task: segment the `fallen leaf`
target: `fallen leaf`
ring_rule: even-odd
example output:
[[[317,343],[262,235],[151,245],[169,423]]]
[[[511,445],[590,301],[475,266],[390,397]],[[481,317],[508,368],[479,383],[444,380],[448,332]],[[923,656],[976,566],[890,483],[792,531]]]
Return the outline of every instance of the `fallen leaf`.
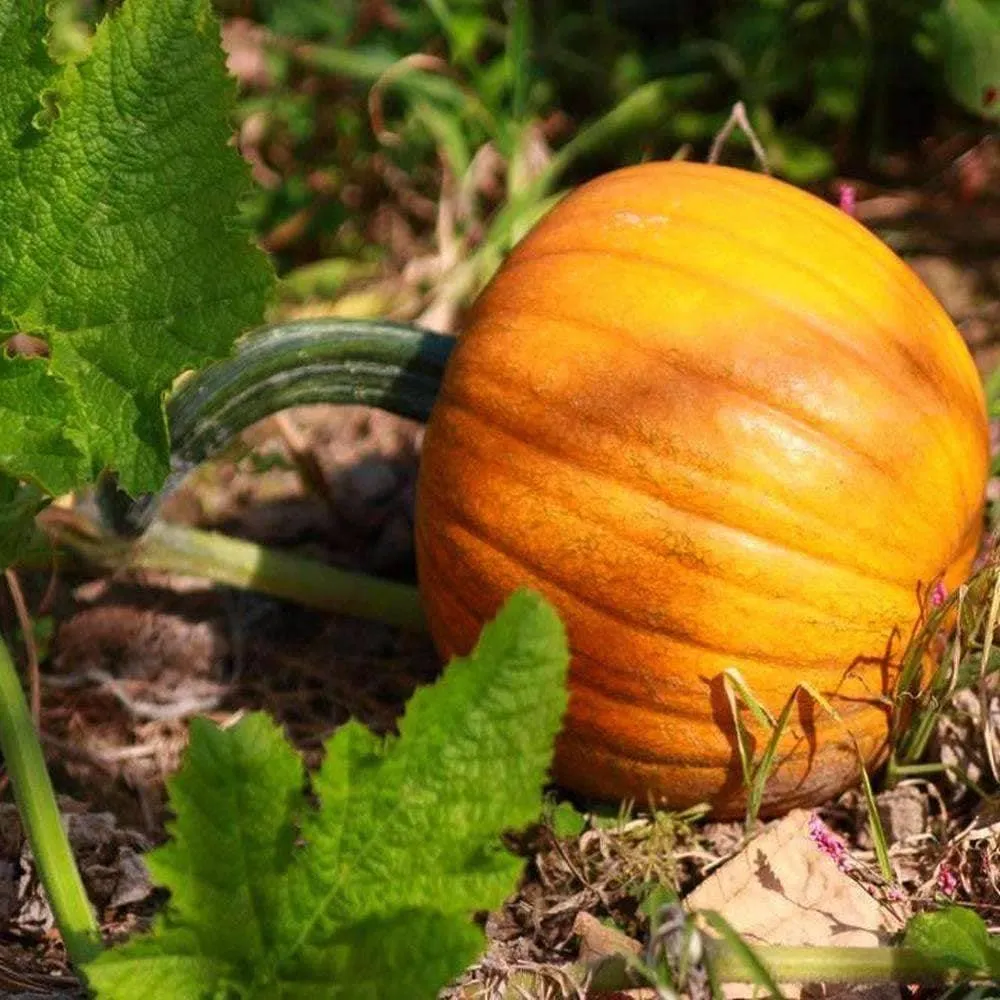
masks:
[[[797,809],[759,836],[688,895],[685,902],[690,910],[716,910],[751,944],[873,947],[887,943],[902,921],[841,868],[809,835],[810,812]],[[900,996],[896,984],[881,984],[877,987],[851,988],[839,987],[785,987],[785,996],[894,1000]],[[753,987],[729,983],[724,992],[732,1000],[753,996]]]

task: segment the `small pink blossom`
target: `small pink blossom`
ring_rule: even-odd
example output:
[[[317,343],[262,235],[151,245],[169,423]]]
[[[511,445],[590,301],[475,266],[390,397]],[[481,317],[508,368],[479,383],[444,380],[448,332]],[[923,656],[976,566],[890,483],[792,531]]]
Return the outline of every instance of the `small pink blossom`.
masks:
[[[932,607],[939,607],[947,600],[948,592],[942,580],[938,580],[935,584],[931,592],[930,601]]]
[[[838,188],[839,208],[848,215],[852,217],[856,216],[856,189],[854,185],[847,183],[841,183]]]
[[[845,843],[824,824],[817,814],[813,813],[810,818],[808,826],[809,836],[824,854],[833,859],[841,871],[846,871],[850,866],[850,858]]]
[[[942,863],[938,869],[937,876],[937,886],[940,892],[950,898],[956,894],[958,887],[958,879],[956,873],[949,865]]]

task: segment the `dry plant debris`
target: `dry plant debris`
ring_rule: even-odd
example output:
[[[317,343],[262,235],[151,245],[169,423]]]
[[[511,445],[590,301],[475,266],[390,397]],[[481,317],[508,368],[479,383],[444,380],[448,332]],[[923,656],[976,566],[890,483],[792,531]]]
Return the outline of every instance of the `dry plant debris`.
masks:
[[[904,926],[899,906],[877,896],[865,885],[845,846],[814,813],[796,809],[757,837],[685,898],[690,910],[717,910],[751,944],[841,946],[871,947],[889,943],[892,935]],[[729,1000],[741,1000],[753,996],[752,987],[729,985],[724,989]],[[787,997],[814,995],[792,984],[784,988]]]

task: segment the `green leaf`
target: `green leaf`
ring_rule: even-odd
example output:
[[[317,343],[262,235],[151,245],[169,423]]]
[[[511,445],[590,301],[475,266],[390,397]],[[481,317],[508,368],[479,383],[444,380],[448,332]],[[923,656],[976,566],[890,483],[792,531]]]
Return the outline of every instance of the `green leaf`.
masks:
[[[52,376],[45,361],[37,358],[4,357],[0,364],[0,468],[15,477],[32,481],[51,496],[66,492],[85,479],[89,471],[85,455],[67,436],[66,429],[74,409],[74,403],[66,385]]]
[[[128,995],[129,984],[141,983],[148,996],[147,982],[208,983],[231,978],[250,980],[264,971],[279,934],[282,877],[291,859],[297,819],[303,806],[304,770],[300,758],[288,744],[278,727],[264,714],[254,714],[227,731],[198,719],[191,723],[191,741],[184,767],[169,784],[170,804],[177,817],[170,827],[171,840],[146,858],[154,882],[171,889],[170,908],[158,924],[153,940],[140,938],[98,960],[94,982],[111,996]],[[161,996],[198,996],[202,993],[164,992]]]
[[[260,319],[273,279],[269,264],[238,220],[238,201],[248,188],[248,172],[229,142],[233,88],[225,73],[217,25],[207,0],[131,0],[98,27],[88,59],[57,67],[45,49],[45,0],[0,0],[0,259],[0,328],[43,335],[51,347],[49,362],[0,356],[0,471],[56,493],[87,483],[105,466],[119,470],[124,486],[132,492],[157,488],[168,468],[168,444],[162,400],[178,373],[227,354],[237,336]]]
[[[988,972],[992,975],[1000,974],[1000,951],[991,940],[987,927],[981,916],[969,909],[953,906],[934,912],[917,914],[908,922],[903,946],[918,950],[927,958],[939,961],[943,969],[955,969],[982,974]]]
[[[356,725],[343,727],[330,742],[316,785],[324,809],[305,823],[304,836],[311,849],[298,857],[290,897],[295,935],[288,940],[284,968],[325,967],[324,941],[350,921],[391,918],[415,909],[449,916],[464,925],[470,912],[498,907],[515,886],[522,862],[500,849],[500,833],[536,821],[541,811],[540,794],[567,699],[563,685],[568,659],[562,628],[554,612],[537,596],[524,593],[513,596],[469,657],[453,661],[441,682],[414,695],[402,720],[399,740],[379,741]],[[408,989],[415,971],[402,968],[379,982],[385,998],[418,996],[421,988]],[[454,953],[454,972],[458,972],[477,952],[471,945]]]
[[[295,825],[303,805],[304,773],[301,760],[267,716],[255,713],[226,731],[201,720],[194,720],[185,766],[169,784],[170,804],[177,817],[169,829],[173,839],[146,859],[154,881],[171,889],[170,908],[157,923],[153,936],[135,939],[126,946],[101,956],[91,968],[91,980],[106,996],[125,996],[140,983],[147,996],[209,996],[219,983],[235,978],[251,979],[264,970],[278,935],[282,880],[294,847]],[[149,993],[151,986],[163,992]]]
[[[113,1000],[140,995],[149,1000],[228,996],[271,998],[431,998],[475,957],[485,938],[470,916],[499,906],[515,887],[523,862],[502,849],[501,833],[536,821],[554,741],[565,709],[568,656],[563,628],[552,609],[534,594],[514,595],[468,657],[453,661],[439,682],[415,694],[400,724],[399,738],[381,739],[354,722],[341,727],[328,742],[324,763],[312,782],[320,808],[304,808],[300,763],[271,722],[254,715],[227,732],[197,724],[184,768],[170,786],[171,805],[177,815],[170,844],[153,853],[149,864],[156,880],[171,889],[171,903],[151,933],[97,958],[85,971],[99,998]]]
[[[578,811],[571,802],[564,800],[550,805],[546,819],[549,826],[555,836],[560,839],[577,839],[587,827],[588,821],[587,817]]]
[[[0,473],[0,566],[9,565],[16,558],[31,549],[43,549],[46,545],[44,538],[35,526],[35,516],[44,505],[45,499],[39,490],[32,486],[23,486],[15,480]]]
[[[946,83],[953,97],[970,111],[983,116],[994,118],[1000,116],[1000,0],[945,0],[939,21]]]

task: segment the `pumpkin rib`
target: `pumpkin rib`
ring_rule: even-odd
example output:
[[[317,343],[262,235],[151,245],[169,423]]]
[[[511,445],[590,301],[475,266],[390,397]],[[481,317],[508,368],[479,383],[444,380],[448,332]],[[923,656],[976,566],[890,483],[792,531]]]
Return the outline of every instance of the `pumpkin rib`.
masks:
[[[600,616],[649,636],[658,636],[676,644],[718,656],[754,664],[759,673],[761,667],[776,671],[783,667],[822,673],[829,673],[829,662],[813,663],[804,662],[800,657],[766,657],[744,651],[720,647],[678,630],[676,622],[659,626],[638,620],[632,615],[599,604],[592,599],[579,593],[566,581],[552,575],[551,571],[491,536],[481,524],[474,523],[456,507],[451,507],[452,525],[455,530],[461,531],[488,549],[494,556],[501,555],[522,571],[526,569],[550,591],[556,591]]]
[[[809,532],[828,531],[829,525],[823,524],[821,515],[804,508],[795,508],[783,503],[778,506],[777,510],[784,515],[797,517],[796,527],[806,528]],[[611,434],[611,430],[594,419],[584,411],[569,411],[558,407],[552,399],[546,399],[546,405],[559,412],[568,419],[572,418],[584,423],[599,426],[602,431]],[[675,461],[671,466],[688,477],[696,478],[700,481],[707,475],[703,470]],[[737,481],[729,481],[724,484],[727,488],[753,490],[753,485]],[[911,548],[894,548],[889,546],[890,550],[899,555],[909,555]],[[861,534],[856,541],[871,543],[876,539]],[[839,564],[817,553],[816,558],[849,568],[850,564]],[[620,435],[616,435],[623,445],[628,444],[634,451],[638,447],[632,442],[626,442]],[[636,492],[645,497],[660,499],[656,494],[647,494],[637,488]],[[721,522],[719,523],[736,531],[743,532],[743,528]],[[869,576],[869,571],[861,567],[854,567],[859,573]],[[500,426],[500,422],[490,416],[490,426]],[[469,411],[471,404],[467,402],[461,405],[462,411]],[[498,384],[502,382],[493,371],[490,377]],[[661,453],[657,453],[657,459],[661,462],[665,462],[665,456]],[[892,583],[893,577],[874,577]],[[576,461],[576,456],[567,456],[567,461]],[[655,450],[647,446],[642,447],[649,453]],[[765,536],[758,536],[766,540],[772,540]],[[483,415],[482,419],[485,423],[488,419]],[[856,529],[856,523],[849,526]],[[456,396],[452,395],[450,399],[455,400]]]
[[[842,347],[846,353],[878,373],[888,383],[892,374],[896,375],[898,385],[898,373],[890,373],[878,367],[873,361],[830,330],[829,325],[807,314],[797,312],[785,302],[767,297],[760,290],[742,286],[718,274],[688,267],[678,262],[598,246],[592,247],[578,246],[573,248],[550,250],[509,261],[506,270],[511,270],[525,264],[542,262],[547,258],[582,256],[607,257],[654,269],[673,271],[705,283],[717,285],[729,294],[743,294],[779,311],[784,312],[827,340]],[[932,427],[932,432],[943,446],[953,468],[960,468],[963,463],[956,460],[956,450],[949,437]],[[957,477],[951,477],[958,480],[964,507],[969,508],[969,499],[964,481]],[[922,400],[912,399],[921,413],[926,411]],[[868,459],[873,457],[859,449],[859,454]],[[949,401],[941,396],[946,405]],[[498,307],[492,304],[491,311]]]
[[[831,205],[793,188],[793,196],[797,202],[796,210],[803,212],[822,225],[826,233],[849,240],[852,249],[877,265],[880,273],[919,309],[932,317],[935,330],[944,337],[950,337],[953,325],[942,305],[923,283],[910,280],[914,272],[901,259],[879,240],[871,241],[872,234],[864,225],[849,217],[850,225],[844,228],[842,212]],[[954,355],[944,355],[950,363],[948,373],[959,378],[971,398],[982,402],[982,385],[973,364],[957,365]],[[852,299],[854,286],[836,279],[836,271],[813,271],[801,260],[781,255],[782,259],[818,277],[846,299]],[[780,201],[776,206],[771,202],[771,212],[796,227],[799,223]],[[733,191],[737,186],[731,183],[732,174],[725,168],[727,177],[723,185]],[[907,354],[919,364],[920,358],[907,346]],[[938,381],[934,372],[924,371],[936,385]]]
[[[620,260],[657,270],[669,270],[686,276],[694,281],[716,285],[728,294],[742,294],[768,307],[787,314],[840,349],[844,355],[870,368],[885,385],[899,386],[899,372],[888,370],[878,363],[885,357],[884,353],[869,356],[850,341],[837,336],[833,325],[808,313],[798,312],[784,300],[766,296],[755,286],[741,285],[717,273],[690,267],[679,261],[647,256],[601,245],[587,246],[578,243],[575,247],[555,249],[523,256],[509,262],[511,269],[531,263],[541,263],[547,258],[582,256]],[[927,414],[927,396],[908,394],[915,408]],[[934,384],[934,397],[947,407],[951,401],[941,393],[938,384],[939,378],[926,380]],[[916,387],[919,394],[921,383],[911,377],[907,380],[911,388]],[[935,430],[935,435],[947,445],[949,439]],[[954,465],[954,450],[947,449]],[[882,325],[872,324],[881,330]],[[984,453],[986,445],[983,437]]]
[[[603,686],[594,671],[584,672],[576,669],[573,674],[572,689],[586,688],[599,694],[607,701],[614,702],[617,709],[628,708],[649,707],[645,697],[656,689],[656,685],[650,684],[642,694],[638,693],[628,698],[623,690],[614,691]],[[495,609],[476,608],[458,587],[449,586],[433,587],[438,602],[447,594],[453,609],[462,614],[470,625],[469,634],[475,634],[475,624],[495,613]],[[422,571],[423,586],[429,586],[434,578],[447,583],[447,579],[440,571],[436,550],[429,547]],[[669,716],[682,718],[692,722],[704,721],[704,707],[689,708],[682,704],[672,704],[669,709]],[[583,650],[576,648],[573,653],[574,661],[587,661],[593,664],[599,664],[595,657]],[[628,672],[615,669],[608,671],[604,673],[611,673],[610,683],[621,683],[619,676]],[[730,667],[736,659],[743,663],[745,657],[724,657]],[[842,699],[836,693],[823,692],[834,701]],[[428,561],[434,564],[432,571],[428,572]],[[661,714],[668,715],[667,708],[659,709]],[[855,705],[856,701],[846,700],[844,704]],[[842,714],[853,715],[857,712],[846,712]],[[760,665],[751,661],[755,667]]]
[[[873,361],[881,359],[885,354],[874,352],[869,356],[852,342],[832,335],[825,324],[821,324],[814,317],[795,311],[783,300],[760,294],[756,286],[746,285],[731,281],[717,272],[688,267],[677,261],[665,257],[644,255],[597,243],[589,246],[579,241],[571,248],[551,248],[541,252],[526,253],[510,263],[517,265],[542,261],[548,257],[581,254],[608,257],[621,260],[638,261],[647,266],[675,270],[696,279],[719,285],[728,293],[737,292],[791,315],[836,344],[849,355],[868,364],[882,376],[886,374],[874,365]],[[714,229],[730,243],[742,243],[748,250],[783,260],[830,290],[837,291],[837,287],[822,278],[820,272],[812,271],[789,258],[783,258],[773,250],[741,239],[726,229],[706,225],[692,227],[700,229]],[[919,389],[926,384],[934,385],[934,393],[940,401],[949,402],[938,386],[938,373],[926,371],[905,344],[892,339],[892,344],[900,349],[910,364],[922,377],[910,380]],[[885,332],[885,324],[868,315],[871,328]],[[862,316],[867,311],[859,308],[855,311]],[[892,372],[893,376],[898,378],[898,372]]]
[[[915,307],[933,317],[935,329],[943,335],[949,335],[952,325],[941,304],[922,283],[907,280],[913,273],[888,247],[877,241],[873,244],[869,230],[849,217],[845,220],[840,210],[793,187],[782,192],[785,199],[796,202],[794,214],[786,209],[785,200],[774,198],[768,180],[730,168],[718,167],[712,176],[712,184],[734,193],[744,200],[753,199],[767,204],[767,210],[771,217],[785,221],[792,230],[801,228],[803,220],[796,217],[796,213],[804,214],[822,226],[826,233],[839,240],[847,241],[853,250],[878,266],[880,273],[906,296]],[[771,246],[755,243],[690,212],[672,205],[670,221],[721,234],[727,242],[741,244],[749,251],[774,258],[825,284],[847,300],[853,300],[853,286],[835,279],[836,272],[812,269],[804,259],[791,257]],[[974,400],[982,400],[982,387],[973,365],[955,365],[955,358],[948,354],[948,373],[958,377],[964,388]],[[889,333],[892,342],[902,347],[911,361],[928,380],[936,385],[940,381],[934,372],[925,369],[919,356],[881,323],[878,328]],[[600,193],[591,188],[586,192],[592,197],[588,206],[601,201],[596,195],[611,191],[625,180],[626,169],[602,180]],[[704,184],[702,176],[694,179]],[[853,225],[843,226],[849,220]]]
[[[737,397],[751,403],[769,415],[776,415],[792,428],[808,434],[825,444],[832,445],[850,459],[863,458],[875,472],[889,480],[894,490],[899,488],[899,473],[862,448],[860,444],[843,440],[826,428],[820,420],[790,412],[772,400],[753,394],[745,384],[734,380],[723,372],[706,371],[667,352],[663,352],[632,335],[627,327],[592,323],[580,317],[545,313],[544,309],[533,309],[532,313],[541,319],[617,335],[618,339],[628,343],[636,352],[647,354],[686,377],[718,386],[723,385]],[[501,315],[506,314],[516,318],[517,310],[501,301],[492,307],[491,312]],[[566,416],[585,422],[589,421],[587,413],[574,411]],[[498,384],[503,381],[495,370],[490,372],[489,377]],[[442,386],[442,396],[447,396],[451,389],[447,380]],[[556,408],[556,401],[547,397],[545,403]],[[896,548],[897,553],[904,554],[904,550]],[[601,424],[605,433],[609,429]],[[680,466],[688,472],[690,467]],[[935,500],[931,506],[938,507]],[[963,490],[963,501],[967,498]],[[920,521],[925,522],[923,514]]]
[[[894,473],[881,460],[865,451],[860,445],[836,437],[817,420],[787,411],[771,400],[753,394],[745,383],[734,380],[723,371],[706,371],[674,353],[659,350],[655,343],[648,343],[632,334],[628,326],[613,326],[589,322],[581,317],[546,312],[546,309],[532,309],[533,317],[569,324],[596,331],[613,334],[619,342],[625,342],[638,353],[649,355],[684,376],[703,382],[722,383],[735,395],[770,413],[778,414],[794,426],[799,426],[853,457],[861,456],[880,474],[894,479]],[[496,314],[517,316],[517,309],[501,301],[490,310]]]
[[[613,702],[617,709],[630,708],[649,710],[649,703],[643,695],[656,691],[656,684],[650,684],[643,694],[637,692],[634,697],[628,697],[624,691],[610,689],[601,683],[601,672],[593,669],[583,671],[576,669],[573,674],[573,689],[585,688],[598,694],[609,702]],[[476,608],[461,589],[453,586],[434,587],[434,593],[439,596],[447,594],[450,599],[452,606],[462,614],[470,624],[470,633],[475,634],[474,624],[494,613],[495,609]],[[680,717],[692,722],[705,722],[704,707],[689,708],[682,704],[672,704],[668,710],[663,706],[657,706],[656,712],[669,717]],[[835,692],[821,692],[844,706],[841,710],[843,716],[854,716],[874,703],[875,699],[870,703],[844,698]],[[426,561],[423,572],[424,585],[429,584],[428,576],[443,580],[435,549],[426,550],[431,554],[432,572],[428,575]],[[600,667],[593,655],[578,648],[572,653],[575,661],[585,661]],[[608,680],[612,684],[620,684],[620,680],[613,677]],[[620,674],[624,671],[612,670],[612,674]]]
[[[658,720],[676,718],[684,719],[687,723],[703,723],[710,733],[716,729],[715,722],[706,719],[703,707],[689,708],[682,704],[672,704],[668,707],[657,704],[655,709],[651,709],[648,700],[638,693],[633,697],[627,697],[623,691],[610,690],[599,683],[600,671],[575,668],[572,675],[571,689],[578,698],[582,689],[586,689],[611,704],[613,713],[624,709],[651,712]],[[495,612],[487,612],[472,605],[459,588],[446,586],[433,588],[439,598],[447,594],[453,606],[470,624],[469,634],[475,634],[475,623]],[[824,696],[836,703],[842,718],[853,720],[865,712],[880,708],[877,696],[866,700],[841,695],[834,691],[824,691]],[[818,714],[815,728],[818,734],[828,729],[843,733],[843,726],[824,714]],[[578,664],[582,661],[601,666],[593,655],[575,647],[573,654],[574,662]],[[710,771],[716,768],[718,763],[704,764],[692,758],[691,764]],[[611,677],[609,683],[622,683],[617,677]],[[430,580],[436,575],[439,580],[443,579],[439,572],[430,574]],[[425,571],[424,586],[430,582]],[[623,671],[613,670],[612,674],[621,675]],[[654,692],[656,686],[651,684],[648,689]],[[664,680],[673,681],[668,675]],[[432,561],[437,563],[436,554]],[[609,749],[615,745],[608,743]]]
[[[574,675],[574,689],[578,691],[581,686],[587,687],[596,702],[604,702],[604,707],[599,709],[591,705],[587,713],[596,719],[607,718],[614,726],[617,712],[624,706],[619,700],[598,689],[591,687]],[[697,748],[688,755],[672,750],[671,762],[683,763],[687,767],[718,771],[719,759],[706,764],[704,758],[704,743],[693,738],[700,735],[685,727],[686,743],[694,743]],[[815,741],[834,732],[846,746],[853,746],[850,731],[817,707],[811,727]],[[781,756],[785,760],[801,759],[809,753],[795,752],[804,745],[807,750],[811,741],[798,722],[790,722],[780,745],[785,749]],[[658,712],[645,703],[625,705],[641,719],[647,717],[644,723],[633,716],[631,720],[634,726],[647,732],[658,731],[666,736],[660,715],[668,720],[676,715]],[[631,739],[626,758],[630,761],[662,762],[663,750],[636,748]],[[615,742],[613,733],[594,725],[588,728],[592,738],[597,734],[603,736],[599,741],[617,757],[625,756],[620,742]],[[719,730],[714,719],[703,712],[700,718],[685,720],[698,723],[709,733],[718,736]],[[856,720],[860,715],[879,710],[875,703],[869,703],[852,713],[841,712],[842,716]],[[753,731],[760,742],[761,731],[756,727]],[[737,751],[734,743],[732,750],[735,761]],[[727,735],[735,740],[734,732],[730,731]]]
[[[696,561],[689,563],[682,562],[671,550],[664,554],[666,560],[675,559],[683,572],[696,574],[708,580],[713,587],[728,587],[752,598],[760,597],[761,589],[729,578],[725,573],[712,571],[707,564]],[[788,594],[771,590],[767,592],[767,599],[780,601],[816,617],[804,620],[811,624],[839,631],[843,617],[814,602],[798,599]],[[648,498],[674,513],[703,520],[714,526],[759,541],[760,537],[742,529],[731,528],[723,522],[693,514],[657,498]],[[577,520],[600,532],[607,533],[607,529],[597,520],[584,516],[566,504],[559,504],[559,510],[566,516]],[[846,568],[828,560],[803,553],[788,546],[774,544],[774,548],[782,550],[796,557],[816,562],[825,567]],[[505,467],[507,478],[529,489],[533,487],[532,483],[516,474],[516,467],[511,463]],[[917,591],[889,581],[877,581],[892,586],[907,596],[907,603],[916,603]],[[629,546],[641,551],[649,550],[645,539],[623,538]],[[629,486],[594,473],[595,478],[613,482],[624,490],[634,492]],[[874,578],[847,568],[870,584]],[[534,449],[541,454],[554,458],[559,456],[539,449]],[[624,525],[618,524],[616,528],[617,535],[622,535]],[[446,503],[446,505],[454,513],[458,509]],[[854,629],[849,632],[864,632],[864,629]],[[524,441],[517,442],[529,447]]]
[[[483,618],[495,613],[495,610],[488,611],[474,606],[460,588],[445,587],[434,590],[437,595],[447,594],[454,609],[463,614],[470,626],[470,633],[475,633],[475,624]],[[609,701],[613,701],[618,708],[637,707],[646,704],[641,699],[626,698],[622,691],[614,692],[605,689],[598,684],[594,684],[588,676],[575,672],[573,676],[573,688],[586,687],[599,693]],[[694,721],[703,719],[705,711],[694,709],[688,710],[681,708],[672,710],[671,714]],[[584,660],[596,663],[593,657],[578,649],[573,652],[574,661]],[[436,576],[441,579],[441,573],[437,571]],[[424,578],[426,583],[427,577],[426,568]],[[437,562],[435,553],[432,561]]]
[[[671,702],[669,706],[638,696],[630,697],[623,691],[611,685],[621,682],[614,678],[607,678],[608,684],[603,683],[606,679],[600,672],[605,669],[593,655],[581,650],[575,650],[573,656],[579,661],[588,661],[594,666],[589,670],[577,669],[573,675],[574,689],[585,688],[599,695],[607,701],[615,704],[619,708],[635,708],[670,717],[680,717],[692,722],[706,723],[704,706],[697,708]],[[820,691],[823,696],[836,703],[842,716],[850,718],[876,707],[878,699],[874,695],[868,700],[860,700],[839,694],[835,691]],[[832,725],[836,725],[836,721],[824,715],[822,717]],[[715,728],[714,722],[709,721],[708,728]],[[649,689],[655,693],[656,685],[650,685]]]
[[[604,471],[584,465],[582,456],[576,455],[569,456],[539,441],[533,441],[519,435],[511,428],[485,419],[469,403],[450,393],[446,396],[447,404],[497,433],[503,434],[524,447],[551,458],[578,473],[585,472],[595,479],[607,482],[646,501],[669,510],[675,514],[741,535],[804,560],[826,566],[833,566],[869,582],[876,581],[906,594],[908,600],[916,600],[916,594],[910,584],[863,569],[852,564],[796,548],[787,543],[726,522],[718,518],[685,508],[624,481]],[[822,607],[809,603],[802,603],[782,595],[777,598],[817,612],[825,612]],[[701,573],[714,579],[726,579],[720,574],[713,573],[702,567],[686,566],[687,570]],[[571,514],[588,523],[598,526],[598,522],[567,510]],[[752,589],[730,580],[724,580],[749,593],[756,593]],[[512,471],[513,465],[507,463],[505,467],[511,479],[519,479]],[[521,479],[525,486],[534,485]],[[617,525],[619,532],[626,526]]]
[[[572,677],[571,698],[579,698],[581,689],[585,688],[609,705],[609,717],[614,718],[623,707],[639,714],[650,714],[657,729],[662,729],[663,719],[680,718],[689,723],[701,723],[711,734],[716,728],[714,721],[705,717],[704,710],[686,710],[681,706],[671,706],[669,712],[659,707],[651,709],[648,703],[641,700],[627,700],[618,692],[609,691],[592,682],[593,671],[575,670]],[[473,634],[484,613],[470,604],[458,587],[433,588],[438,598],[447,595],[455,609],[464,615],[470,626],[469,631]],[[671,760],[677,765],[683,765],[686,769],[716,772],[719,766],[718,761],[705,761],[703,748],[698,756],[673,753]],[[620,741],[615,742],[612,734],[591,726],[590,732],[598,738],[594,741],[603,745],[615,758],[624,758]],[[843,718],[855,718],[863,712],[878,707],[874,700],[870,703],[851,701],[837,704]],[[624,754],[630,763],[638,762],[655,763],[663,760],[662,751],[637,752],[634,748]],[[814,723],[817,739],[825,729],[832,728],[849,740],[848,735],[837,722],[824,714],[818,714]],[[598,663],[591,655],[578,649],[574,651],[574,659]],[[807,740],[804,734],[798,736],[793,733],[795,745]],[[823,692],[832,700],[838,701],[836,693]]]

